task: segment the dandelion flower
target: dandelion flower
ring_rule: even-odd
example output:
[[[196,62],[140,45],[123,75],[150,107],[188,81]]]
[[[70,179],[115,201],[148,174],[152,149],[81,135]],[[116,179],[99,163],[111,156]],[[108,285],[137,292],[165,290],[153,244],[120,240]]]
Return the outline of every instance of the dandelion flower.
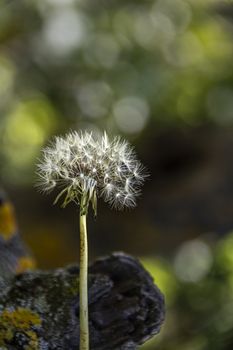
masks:
[[[120,209],[127,207],[134,207],[136,204],[136,200],[140,193],[140,188],[145,178],[144,166],[137,160],[135,152],[129,144],[117,136],[111,141],[105,132],[103,136],[94,138],[92,134],[87,132],[83,133],[73,132],[66,135],[64,138],[58,137],[48,147],[43,150],[43,156],[38,166],[39,181],[38,185],[44,192],[49,192],[57,187],[61,190],[57,200],[63,195],[65,195],[64,206],[73,201],[81,204],[81,199],[84,194],[94,203],[97,198],[101,197],[113,207]]]
[[[115,137],[111,140],[106,133],[99,137],[95,137],[90,133],[86,132],[82,133],[72,132],[63,137],[55,137],[51,144],[43,150],[42,157],[38,165],[38,171],[39,179],[37,185],[42,192],[50,192],[56,188],[59,192],[54,203],[56,203],[61,199],[63,208],[71,202],[78,204],[80,209],[80,266],[79,287],[80,309],[80,350],[89,350],[88,300],[88,249],[86,219],[90,202],[96,215],[97,211],[97,198],[102,198],[113,207],[120,209],[127,207],[134,207],[142,185],[146,176],[143,165],[139,162],[133,149],[128,143],[119,137]]]

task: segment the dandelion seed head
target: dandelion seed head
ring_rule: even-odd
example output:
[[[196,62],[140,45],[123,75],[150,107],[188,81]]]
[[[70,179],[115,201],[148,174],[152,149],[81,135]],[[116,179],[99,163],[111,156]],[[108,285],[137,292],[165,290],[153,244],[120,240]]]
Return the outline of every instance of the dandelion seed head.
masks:
[[[56,137],[42,152],[42,156],[37,167],[37,172],[39,176],[38,187],[45,192],[49,192],[58,187],[62,194],[66,195],[69,201],[73,200],[80,203],[82,196],[89,193],[93,196],[101,197],[113,207],[120,209],[127,207],[134,207],[136,204],[136,199],[140,193],[140,188],[147,176],[143,166],[137,159],[135,152],[129,143],[119,137],[115,137],[111,140],[106,133],[99,137],[95,137],[89,132],[72,132],[62,137]]]

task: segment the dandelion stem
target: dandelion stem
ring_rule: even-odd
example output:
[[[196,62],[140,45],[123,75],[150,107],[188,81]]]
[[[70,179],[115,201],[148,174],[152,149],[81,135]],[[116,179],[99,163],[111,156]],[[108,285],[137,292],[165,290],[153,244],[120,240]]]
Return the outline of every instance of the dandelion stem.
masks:
[[[81,206],[80,213],[80,283],[79,287],[80,307],[80,350],[89,350],[89,335],[88,314],[88,250],[87,229],[86,220],[87,214],[87,210],[84,210]]]

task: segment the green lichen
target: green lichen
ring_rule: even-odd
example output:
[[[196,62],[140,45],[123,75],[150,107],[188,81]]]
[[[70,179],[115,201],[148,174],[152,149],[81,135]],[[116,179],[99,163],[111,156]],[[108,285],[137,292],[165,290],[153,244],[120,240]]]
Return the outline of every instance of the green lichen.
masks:
[[[78,295],[79,291],[79,279],[74,279],[72,280],[71,281],[71,282],[67,292],[69,292],[67,293],[73,296]]]
[[[25,344],[22,348],[25,350],[39,350],[39,342],[36,330],[40,328],[41,324],[41,320],[39,316],[35,313],[28,309],[24,308],[17,308],[13,310],[5,309],[0,315],[0,347],[4,347],[8,344],[14,343],[14,338],[22,336],[24,340]]]

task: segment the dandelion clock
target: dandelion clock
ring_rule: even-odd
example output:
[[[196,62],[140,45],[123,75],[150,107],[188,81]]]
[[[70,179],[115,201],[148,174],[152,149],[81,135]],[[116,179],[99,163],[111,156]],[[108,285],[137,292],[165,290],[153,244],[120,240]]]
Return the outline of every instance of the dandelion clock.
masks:
[[[143,165],[138,160],[132,147],[124,140],[119,137],[109,138],[105,132],[102,136],[93,137],[92,133],[84,132],[85,133],[72,132],[62,137],[55,137],[51,144],[43,150],[42,157],[38,165],[38,171],[39,179],[37,184],[41,191],[46,192],[50,192],[56,188],[59,192],[54,203],[61,201],[63,207],[72,202],[78,204],[80,215],[80,282],[79,286],[80,310],[80,350],[89,350],[88,306],[88,253],[87,230],[86,220],[90,204],[97,215],[97,199],[101,198],[111,206],[117,209],[122,209],[135,206],[137,198],[140,194],[141,187],[145,179],[146,175]]]

